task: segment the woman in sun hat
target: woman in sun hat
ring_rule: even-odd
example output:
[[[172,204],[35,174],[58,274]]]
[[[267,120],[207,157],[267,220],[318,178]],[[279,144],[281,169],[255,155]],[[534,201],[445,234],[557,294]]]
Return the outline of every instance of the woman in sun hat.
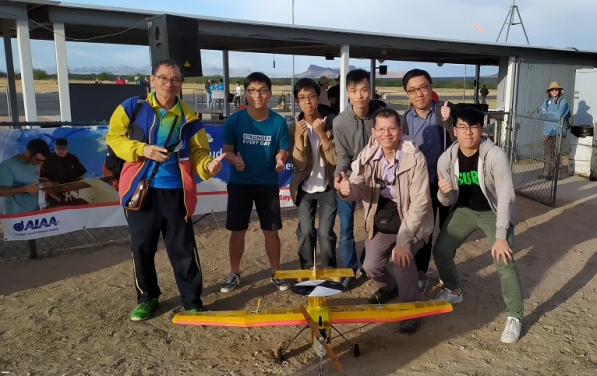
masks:
[[[549,119],[544,122],[542,132],[542,141],[544,153],[544,164],[542,172],[539,178],[551,180],[557,170],[552,167],[555,158],[557,138],[560,133],[560,119],[567,118],[570,114],[570,110],[566,100],[563,96],[564,90],[557,81],[552,81],[546,91],[547,98],[544,101],[538,108],[540,116]],[[559,169],[559,160],[556,167]]]

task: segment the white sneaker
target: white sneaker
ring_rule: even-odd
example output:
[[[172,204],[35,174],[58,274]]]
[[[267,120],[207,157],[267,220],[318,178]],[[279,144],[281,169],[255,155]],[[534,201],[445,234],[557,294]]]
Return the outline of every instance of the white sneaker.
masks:
[[[512,317],[508,317],[505,326],[505,328],[501,336],[501,341],[504,343],[514,343],[518,341],[520,336],[521,328],[521,324],[519,319]]]
[[[445,288],[434,298],[430,300],[433,301],[446,301],[452,304],[455,304],[460,303],[463,301],[462,290],[460,289],[459,293],[455,295],[455,294],[452,293],[450,289]]]

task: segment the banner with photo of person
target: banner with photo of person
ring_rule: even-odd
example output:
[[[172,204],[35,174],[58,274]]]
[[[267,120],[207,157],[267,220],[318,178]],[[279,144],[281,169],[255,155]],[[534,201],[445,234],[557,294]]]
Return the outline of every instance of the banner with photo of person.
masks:
[[[36,239],[85,229],[126,225],[124,211],[120,205],[117,192],[111,185],[111,179],[103,168],[107,149],[105,138],[108,129],[107,125],[96,126],[24,129],[0,129],[0,162],[17,154],[23,153],[29,141],[38,138],[47,142],[54,153],[54,141],[58,138],[66,138],[68,142],[68,152],[75,155],[87,171],[83,180],[51,187],[39,192],[40,211],[4,214],[4,199],[0,198],[0,217],[3,227],[3,237],[5,241]],[[226,211],[227,199],[226,187],[229,179],[229,164],[223,160],[224,166],[218,174],[207,181],[203,181],[197,177],[197,191],[198,199],[194,214],[201,214]],[[206,124],[205,127],[212,154],[215,158],[223,153],[223,126]],[[284,171],[279,174],[281,207],[293,206],[288,188],[292,173],[292,164],[288,161]]]

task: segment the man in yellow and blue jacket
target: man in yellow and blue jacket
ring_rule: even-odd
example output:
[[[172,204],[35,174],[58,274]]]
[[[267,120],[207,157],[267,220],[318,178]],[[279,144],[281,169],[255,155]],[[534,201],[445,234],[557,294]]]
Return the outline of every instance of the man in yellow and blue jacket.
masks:
[[[177,285],[181,295],[182,304],[186,311],[196,312],[204,309],[200,296],[202,291],[202,275],[191,220],[197,201],[195,171],[203,181],[218,173],[222,166],[221,160],[225,155],[215,158],[211,157],[206,133],[195,111],[177,97],[181,90],[184,74],[182,68],[175,61],[165,60],[153,64],[151,83],[155,91],[148,94],[146,98],[137,97],[129,98],[117,107],[111,118],[106,141],[116,155],[125,161],[119,180],[119,195],[128,221],[138,304],[131,313],[131,321],[147,320],[158,307],[160,294],[154,260],[160,233],[164,239],[166,249],[173,268]],[[142,209],[137,211],[125,210],[142,179],[149,179],[149,188]]]

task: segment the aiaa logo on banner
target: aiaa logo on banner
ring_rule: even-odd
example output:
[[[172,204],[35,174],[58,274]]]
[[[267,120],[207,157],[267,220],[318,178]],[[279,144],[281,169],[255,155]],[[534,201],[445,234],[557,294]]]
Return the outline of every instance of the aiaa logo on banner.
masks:
[[[37,219],[33,220],[29,220],[26,222],[22,221],[18,222],[13,225],[13,229],[18,232],[30,230],[36,230],[41,228],[45,228],[53,226],[57,226],[59,222],[58,222],[54,216],[47,218]]]

